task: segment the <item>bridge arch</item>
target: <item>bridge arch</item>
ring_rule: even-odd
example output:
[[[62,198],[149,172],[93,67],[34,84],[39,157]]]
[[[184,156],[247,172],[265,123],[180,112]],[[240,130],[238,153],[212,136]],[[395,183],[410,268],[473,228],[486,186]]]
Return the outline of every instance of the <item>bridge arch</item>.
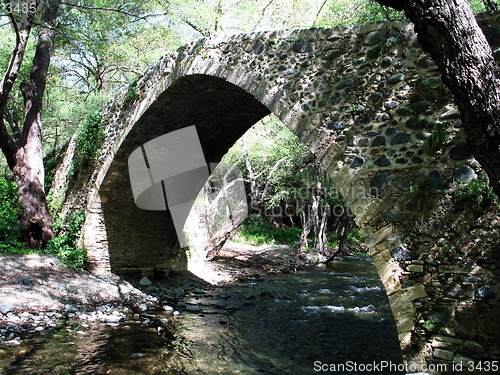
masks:
[[[463,267],[452,263],[439,269],[426,258],[436,247],[439,239],[429,234],[439,231],[440,200],[445,198],[435,192],[455,182],[474,178],[477,167],[468,148],[451,95],[443,86],[432,60],[420,50],[411,26],[403,21],[362,26],[355,29],[314,29],[290,32],[270,32],[198,41],[162,58],[126,91],[122,92],[106,109],[104,119],[107,136],[98,167],[93,173],[89,190],[85,193],[87,213],[83,241],[96,267],[120,272],[161,270],[167,272],[182,268],[185,261],[176,244],[175,231],[168,212],[140,211],[134,204],[128,177],[127,158],[134,149],[157,136],[196,124],[207,162],[216,162],[244,132],[261,118],[272,112],[316,155],[354,213],[386,290],[396,322],[402,349],[407,361],[420,361],[431,356],[451,362],[457,355],[454,350],[477,338],[449,340],[446,345],[434,345],[435,338],[422,331],[420,321],[431,316],[436,307],[450,317],[458,310],[455,301],[442,300],[444,290],[436,285],[442,274],[457,278],[474,271],[474,259],[465,260]],[[428,153],[426,140],[437,128],[436,124],[445,129],[448,141],[437,151]],[[496,280],[493,267],[483,273],[486,280]],[[487,348],[491,339],[486,335],[482,347]],[[497,310],[486,311],[485,322]]]

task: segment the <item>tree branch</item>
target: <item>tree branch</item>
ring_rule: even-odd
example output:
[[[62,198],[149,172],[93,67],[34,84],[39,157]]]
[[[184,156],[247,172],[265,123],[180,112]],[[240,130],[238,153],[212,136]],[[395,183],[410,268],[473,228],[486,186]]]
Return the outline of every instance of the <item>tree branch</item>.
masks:
[[[275,0],[270,0],[262,10],[261,12],[262,16],[264,16],[266,11],[269,7],[270,6],[271,6],[274,1]]]
[[[14,31],[16,35],[16,43],[10,58],[9,64],[0,84],[0,147],[7,159],[8,164],[11,169],[15,162],[13,156],[18,146],[15,140],[9,134],[5,126],[4,118],[6,114],[8,99],[19,73],[20,68],[22,64],[27,46],[28,40],[32,26],[32,22],[34,17],[34,12],[24,12],[19,25],[11,11],[8,15],[13,25]],[[38,9],[39,0],[32,0],[31,3],[35,3]],[[7,0],[6,4],[10,4],[10,0]]]
[[[271,179],[279,166],[282,162],[289,158],[290,157],[286,156],[278,160],[274,165],[270,171],[267,178],[266,183],[261,195],[260,200],[260,204],[263,204],[265,197],[271,181]]]
[[[31,30],[34,13],[29,12],[23,13],[23,17],[19,26],[12,12],[9,12],[9,18],[10,18],[14,28],[16,36],[16,44],[12,53],[11,56],[8,67],[1,82],[0,93],[0,114],[3,114],[6,107],[9,95],[16,80],[21,66],[22,64],[28,41],[29,35]],[[6,4],[10,4],[10,0],[8,0]],[[38,5],[38,1],[34,1]]]
[[[15,114],[10,113],[9,111],[5,111],[4,116],[5,119],[8,123],[12,131],[14,140],[20,140],[21,134],[20,129],[17,122]]]
[[[139,16],[123,10],[121,9],[113,8],[99,7],[89,6],[78,4],[74,4],[62,2],[61,4],[64,5],[81,9],[96,11],[101,11],[112,12],[122,14],[128,17],[135,18],[141,20],[145,20],[147,16]]]
[[[313,24],[312,24],[313,26],[317,24],[316,23],[324,7],[328,1],[329,0],[324,0],[324,1],[320,7],[318,11],[314,20]]]
[[[196,25],[184,17],[180,17],[180,20],[185,23],[200,34],[205,37],[210,36],[210,32]]]
[[[394,9],[400,11],[402,11],[406,2],[406,0],[405,1],[397,0],[375,0],[379,3],[384,6],[386,6]]]
[[[23,139],[25,142],[32,127],[36,124],[40,124],[40,118],[44,93],[47,79],[47,74],[50,62],[55,34],[55,30],[53,26],[57,17],[60,0],[47,0],[45,6],[38,34],[38,40],[33,60],[32,69],[30,76],[30,82],[22,82],[21,89],[24,97],[26,110],[23,128]],[[36,130],[41,132],[41,129]]]

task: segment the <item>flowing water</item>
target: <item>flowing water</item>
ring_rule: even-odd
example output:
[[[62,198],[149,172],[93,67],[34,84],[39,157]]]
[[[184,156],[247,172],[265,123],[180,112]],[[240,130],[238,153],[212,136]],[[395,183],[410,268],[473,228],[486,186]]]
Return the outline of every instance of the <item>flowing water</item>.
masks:
[[[399,365],[402,361],[395,326],[382,285],[374,268],[367,260],[345,259],[323,269],[316,268],[291,274],[269,276],[261,280],[244,282],[223,288],[199,288],[185,296],[179,305],[183,318],[170,319],[170,331],[159,334],[156,326],[148,318],[134,319],[115,326],[96,326],[83,329],[70,325],[54,332],[50,337],[28,340],[20,348],[0,350],[0,374],[120,374],[313,374],[317,373],[352,374],[365,373],[346,368],[342,371],[341,365],[360,366],[388,361]],[[317,372],[332,364],[335,371]],[[382,374],[400,374],[385,370]]]

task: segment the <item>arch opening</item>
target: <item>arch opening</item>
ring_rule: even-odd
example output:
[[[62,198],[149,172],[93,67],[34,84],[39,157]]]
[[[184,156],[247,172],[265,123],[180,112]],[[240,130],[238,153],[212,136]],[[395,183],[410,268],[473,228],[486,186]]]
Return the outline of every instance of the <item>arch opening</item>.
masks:
[[[180,78],[164,91],[144,113],[127,135],[116,154],[101,187],[100,194],[103,214],[106,225],[107,245],[111,270],[118,273],[134,273],[154,270],[167,273],[171,270],[184,270],[186,265],[185,257],[180,250],[172,219],[168,211],[147,211],[139,209],[135,204],[130,184],[130,179],[127,163],[129,155],[135,150],[151,140],[170,132],[195,124],[206,162],[218,162],[233,143],[250,127],[260,119],[270,113],[268,109],[252,96],[240,88],[220,78],[201,75],[192,75]]]

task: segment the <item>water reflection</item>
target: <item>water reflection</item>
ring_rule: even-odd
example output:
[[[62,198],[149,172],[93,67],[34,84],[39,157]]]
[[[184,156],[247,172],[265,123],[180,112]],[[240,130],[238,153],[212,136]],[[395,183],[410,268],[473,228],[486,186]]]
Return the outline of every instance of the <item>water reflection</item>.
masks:
[[[241,283],[225,290],[215,290],[210,293],[216,299],[218,293],[225,292],[231,296],[226,302],[226,312],[215,312],[209,302],[211,295],[187,299],[189,304],[203,307],[202,314],[185,314],[179,333],[185,340],[183,344],[190,348],[190,358],[176,360],[188,374],[314,374],[314,362],[337,364],[355,360],[359,364],[386,361],[397,364],[402,362],[395,326],[382,285],[372,264],[346,260],[324,270],[312,270],[287,275],[271,276],[262,281]]]
[[[110,374],[114,375],[143,374],[314,374],[314,363],[342,364],[351,361],[366,363],[385,361],[402,362],[394,323],[383,288],[372,265],[351,260],[335,263],[329,269],[304,271],[294,274],[270,276],[263,280],[236,284],[227,288],[212,288],[186,296],[180,305],[184,308],[183,319],[177,320],[166,334],[159,335],[155,326],[132,321],[115,327],[97,326],[87,329],[72,325],[55,333],[48,339],[29,342],[23,347],[0,352],[0,374]]]

